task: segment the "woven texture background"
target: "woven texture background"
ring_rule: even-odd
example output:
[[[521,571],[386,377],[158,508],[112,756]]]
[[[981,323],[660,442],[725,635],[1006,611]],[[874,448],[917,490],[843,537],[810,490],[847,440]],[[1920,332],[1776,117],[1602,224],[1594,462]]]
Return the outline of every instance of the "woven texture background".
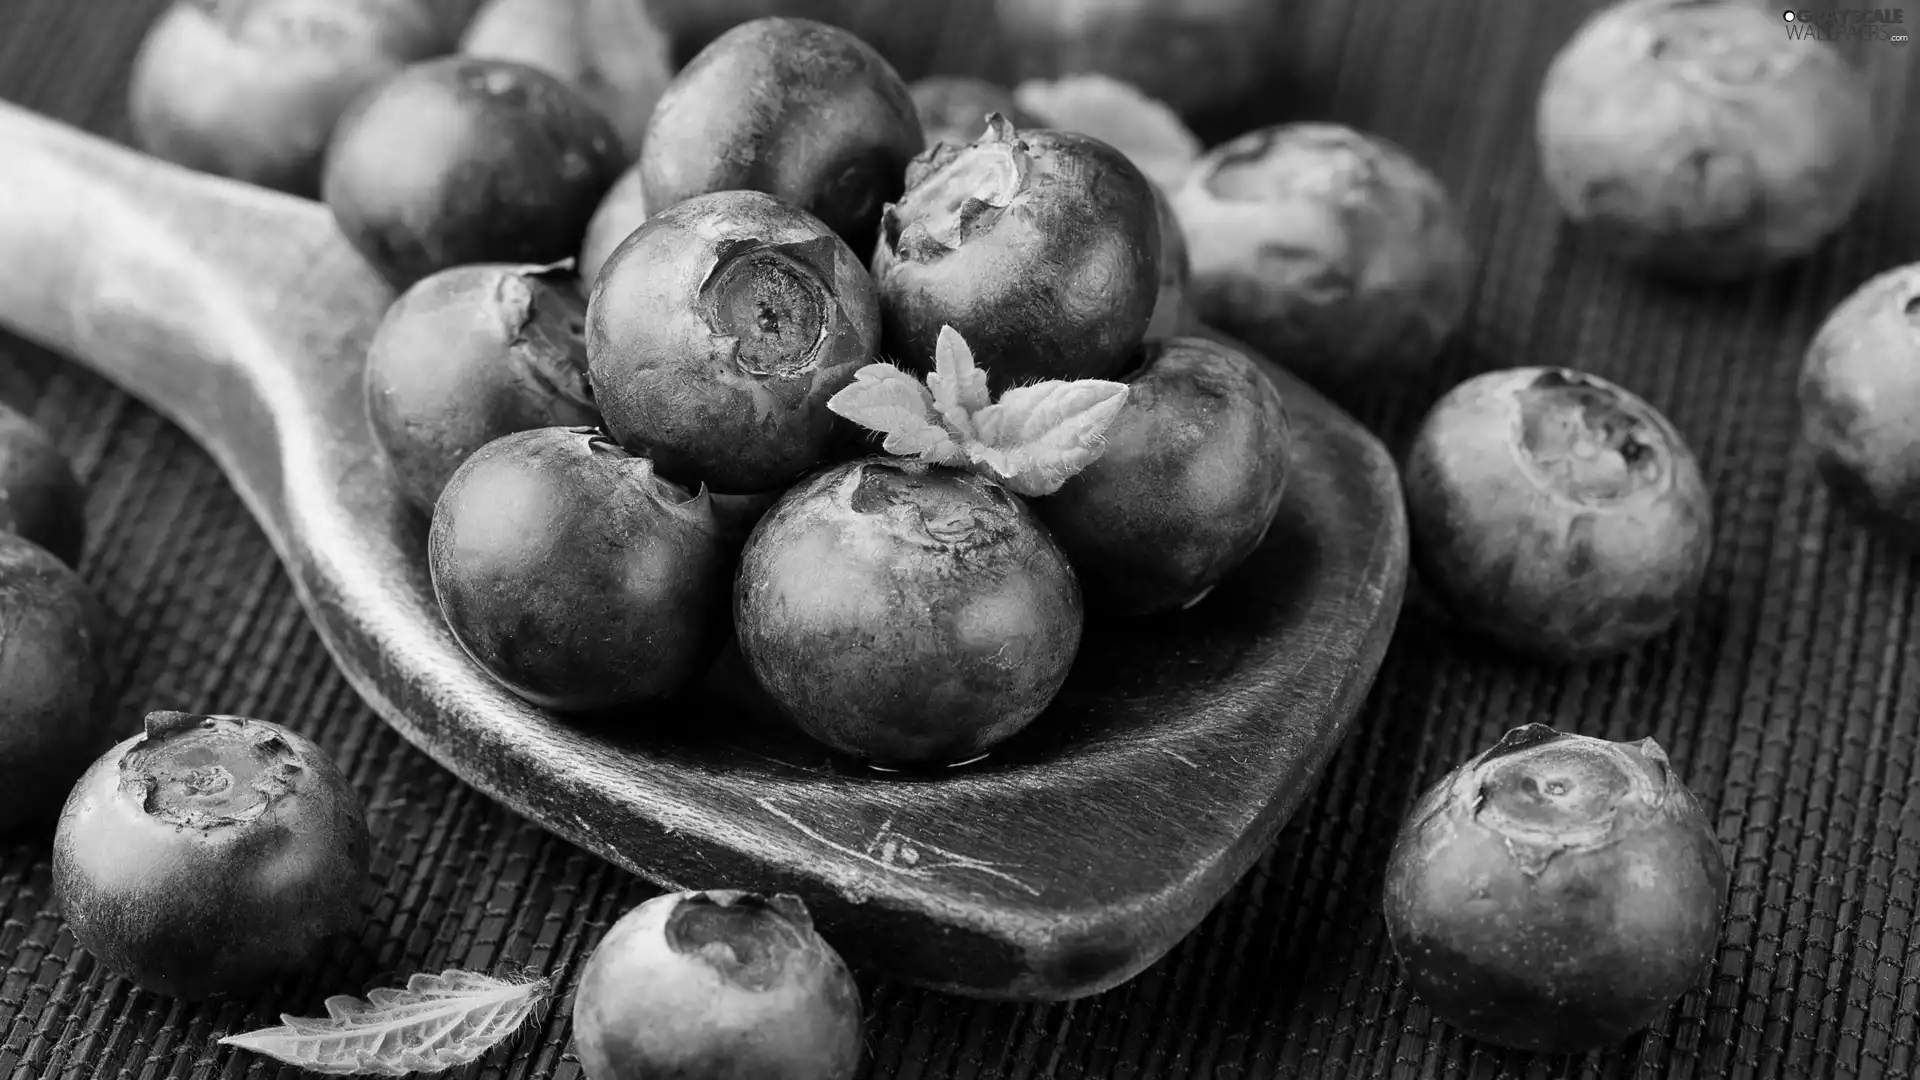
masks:
[[[1075,1004],[985,1005],[866,980],[871,1076],[911,1078],[1603,1077],[1912,1076],[1920,1071],[1920,939],[1913,936],[1920,857],[1920,624],[1912,562],[1835,511],[1797,446],[1794,383],[1801,351],[1826,310],[1873,272],[1920,256],[1920,108],[1910,107],[1892,181],[1818,257],[1746,287],[1679,292],[1613,267],[1559,228],[1531,156],[1528,121],[1541,70],[1586,7],[1524,0],[1304,1],[1275,49],[1275,86],[1251,112],[1206,125],[1214,137],[1272,118],[1328,117],[1387,133],[1428,161],[1457,194],[1485,262],[1470,323],[1428,384],[1399,388],[1361,413],[1397,447],[1437,393],[1478,369],[1544,362],[1579,366],[1626,384],[1669,413],[1704,462],[1721,528],[1704,599],[1668,637],[1622,660],[1560,671],[1528,665],[1460,641],[1417,603],[1410,605],[1368,706],[1322,781],[1268,855],[1178,949],[1125,987]],[[76,949],[52,904],[46,836],[0,848],[0,1077],[295,1077],[214,1045],[218,1037],[422,970],[513,964],[560,974],[562,997],[536,1031],[462,1076],[575,1079],[568,1020],[573,973],[612,920],[653,890],[469,791],[377,721],[337,676],[262,536],[207,456],[170,425],[75,365],[0,334],[0,395],[54,432],[91,488],[84,574],[118,621],[111,647],[124,731],[151,707],[237,712],[275,719],[313,735],[342,765],[370,807],[381,895],[364,934],[309,977],[250,999],[190,1007],[130,988]],[[1378,912],[1380,871],[1400,818],[1418,793],[1508,727],[1528,720],[1613,738],[1657,737],[1714,814],[1735,878],[1722,946],[1709,980],[1644,1037],[1586,1059],[1537,1059],[1474,1045],[1434,1021],[1399,983]],[[111,136],[124,137],[126,67],[159,0],[0,0],[0,96]],[[902,1],[903,21],[884,44],[908,75],[977,68],[996,52],[964,5],[936,25]]]

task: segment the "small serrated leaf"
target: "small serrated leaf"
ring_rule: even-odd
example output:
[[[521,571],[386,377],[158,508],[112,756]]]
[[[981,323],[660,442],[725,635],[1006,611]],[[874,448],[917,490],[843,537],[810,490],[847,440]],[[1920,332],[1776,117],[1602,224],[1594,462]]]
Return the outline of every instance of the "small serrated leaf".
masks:
[[[989,407],[991,400],[987,374],[977,366],[971,349],[956,329],[949,325],[943,325],[937,339],[935,354],[935,370],[926,377],[936,409],[956,436],[974,435],[973,412]]]
[[[328,1018],[281,1016],[282,1025],[224,1037],[219,1044],[235,1046],[320,1074],[396,1076],[440,1072],[470,1063],[513,1034],[552,992],[547,980],[516,981],[449,968],[439,974],[413,974],[405,988],[373,989],[364,1001],[348,995],[329,997],[325,1002]]]
[[[854,380],[837,392],[827,403],[829,411],[886,435],[882,449],[900,456],[912,455],[931,463],[951,463],[964,458],[951,433],[936,422],[932,393],[913,375],[889,363],[871,363],[857,370]]]
[[[1008,389],[995,404],[974,414],[980,441],[1004,448],[1039,444],[1065,446],[1105,430],[1124,403],[1129,389],[1124,383],[1089,379],[1069,381],[1053,380]]]
[[[986,373],[975,361],[970,347],[952,326],[943,326],[936,345],[935,369],[924,383],[890,363],[867,364],[827,403],[830,411],[886,435],[884,450],[935,464],[961,466],[994,480],[1023,495],[1051,494],[1104,451],[1101,435],[1117,416],[1129,392],[1126,384],[1098,380],[1052,381],[1010,389],[993,403]]]
[[[911,435],[890,434],[883,440],[882,448],[889,453],[901,456],[913,456],[929,464],[953,464],[964,458],[959,445],[944,429],[929,424],[925,430]]]
[[[969,460],[990,470],[996,480],[1019,494],[1031,496],[1051,494],[1104,452],[1103,434],[1120,412],[1129,392],[1125,384],[1101,380],[1051,381],[1008,390],[997,403],[974,414],[979,436],[965,445]]]
[[[876,362],[864,365],[855,372],[855,378],[829,399],[828,408],[836,414],[878,431],[890,431],[887,422],[897,420],[903,412],[906,417],[924,421],[930,414],[933,403],[931,394],[913,375],[889,363]]]
[[[970,438],[963,443],[964,452],[968,461],[982,468],[990,478],[1003,483],[1008,476],[1017,471],[1009,451],[985,444]]]
[[[1084,453],[1061,454],[1048,452],[1034,453],[1019,447],[1007,449],[994,447],[975,441],[968,441],[965,448],[974,471],[982,472],[1011,491],[1024,496],[1041,496],[1054,493],[1069,479],[1099,456],[1102,449],[1098,444]]]

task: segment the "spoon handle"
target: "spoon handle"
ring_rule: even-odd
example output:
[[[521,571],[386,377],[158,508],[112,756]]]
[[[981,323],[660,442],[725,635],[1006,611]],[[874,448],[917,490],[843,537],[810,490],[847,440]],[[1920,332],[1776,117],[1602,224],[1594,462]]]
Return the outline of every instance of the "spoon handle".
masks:
[[[578,827],[572,779],[626,764],[578,733],[551,723],[474,671],[446,630],[427,579],[421,524],[396,495],[375,450],[363,402],[363,357],[393,292],[346,243],[323,205],[183,169],[0,102],[0,324],[91,367],[176,423],[213,457],[264,530],[329,652],[359,696],[399,732],[470,783],[632,869],[641,863],[636,853]],[[511,771],[515,765],[538,776],[530,783]]]
[[[298,401],[327,408],[357,380],[356,356],[391,292],[353,257],[320,204],[183,169],[13,105],[0,104],[0,325],[79,361],[168,416],[212,452],[285,555],[286,523],[279,456],[287,446],[272,405]],[[336,417],[313,416],[322,427]]]

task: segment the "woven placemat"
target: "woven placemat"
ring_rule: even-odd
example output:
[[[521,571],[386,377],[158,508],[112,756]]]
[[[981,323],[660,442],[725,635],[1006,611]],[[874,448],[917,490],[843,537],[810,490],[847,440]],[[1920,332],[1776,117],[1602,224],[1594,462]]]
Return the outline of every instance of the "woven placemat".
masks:
[[[1912,563],[1835,511],[1796,444],[1795,376],[1802,348],[1825,311],[1873,272],[1920,255],[1920,108],[1911,108],[1892,183],[1867,203],[1850,229],[1813,260],[1746,287],[1679,292],[1615,268],[1558,228],[1525,135],[1541,70],[1588,6],[1509,0],[1299,0],[1275,49],[1274,86],[1253,112],[1206,125],[1215,137],[1261,119],[1326,117],[1387,133],[1430,163],[1457,194],[1485,260],[1470,324],[1430,381],[1373,402],[1361,416],[1397,446],[1437,393],[1476,370],[1527,363],[1569,363],[1623,383],[1667,411],[1703,459],[1721,528],[1704,598],[1670,636],[1622,660],[1557,671],[1519,662],[1461,640],[1413,603],[1366,709],[1324,778],[1275,846],[1185,943],[1125,987],[1075,1004],[986,1005],[866,980],[871,1076],[907,1078],[1606,1077],[1910,1077],[1919,1072],[1920,940],[1912,935],[1920,851],[1920,780],[1913,776],[1920,716],[1920,654]],[[296,1077],[215,1045],[217,1038],[424,970],[515,966],[559,974],[562,995],[536,1030],[461,1077],[578,1078],[567,1023],[573,974],[610,922],[653,890],[475,794],[398,738],[358,701],[333,669],[265,541],[208,457],[165,421],[69,362],[0,335],[0,396],[52,430],[91,488],[84,574],[117,619],[111,646],[125,732],[151,707],[240,712],[284,722],[316,738],[343,767],[370,807],[379,898],[365,933],[309,977],[246,1000],[191,1006],[132,989],[75,947],[50,898],[47,837],[20,839],[0,862],[0,1077]],[[1654,735],[1714,814],[1735,878],[1722,947],[1709,980],[1642,1038],[1579,1060],[1532,1058],[1475,1045],[1435,1022],[1398,981],[1378,910],[1380,872],[1395,829],[1416,794],[1508,727],[1529,720],[1616,739]],[[123,138],[126,67],[160,0],[0,0],[0,95],[96,131]],[[905,0],[886,43],[908,74],[978,66],[996,53],[963,6],[937,26]]]

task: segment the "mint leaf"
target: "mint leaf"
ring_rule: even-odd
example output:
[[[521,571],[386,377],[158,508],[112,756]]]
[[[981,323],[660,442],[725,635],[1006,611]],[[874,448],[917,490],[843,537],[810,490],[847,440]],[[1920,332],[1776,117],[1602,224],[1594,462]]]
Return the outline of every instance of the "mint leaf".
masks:
[[[991,400],[987,375],[976,364],[971,350],[959,333],[949,325],[943,325],[937,339],[934,372],[928,375],[927,382],[935,407],[950,429],[956,436],[971,436],[975,433],[971,413],[989,407]]]
[[[1018,494],[1031,497],[1054,494],[1069,479],[1098,457],[1104,448],[1097,443],[1083,452],[1063,454],[1018,447],[1004,449],[969,440],[964,445],[972,470],[985,475]]]
[[[902,456],[914,456],[933,464],[954,464],[965,459],[953,435],[936,421],[933,394],[913,375],[888,363],[871,363],[857,370],[854,380],[834,395],[826,405],[834,413],[886,435],[882,445],[887,452]]]
[[[1129,393],[1126,384],[1099,380],[1050,381],[1008,390],[997,403],[992,401],[986,372],[977,365],[968,345],[956,330],[943,326],[936,346],[935,369],[924,384],[902,369],[885,362],[870,363],[826,403],[832,412],[885,435],[885,451],[931,463],[967,468],[1027,497],[1050,494],[1105,451],[1101,436],[1117,416]]]
[[[1129,393],[1126,384],[1101,380],[1055,381],[1010,389],[996,403],[973,414],[978,437],[964,443],[969,460],[989,468],[1000,482],[1021,495],[1035,496],[1050,494],[1103,453],[1102,435],[1118,415]]]
[[[990,446],[975,440],[964,440],[963,447],[967,459],[978,467],[972,470],[1013,489],[1009,479],[1020,472],[1020,463],[1016,463],[1016,451]]]
[[[389,1076],[441,1072],[472,1062],[517,1031],[547,999],[552,988],[546,979],[512,980],[449,968],[439,974],[413,974],[404,989],[375,989],[363,1000],[342,994],[325,999],[326,1019],[281,1015],[282,1025],[224,1037],[220,1041],[320,1074]]]
[[[999,448],[1040,445],[1060,447],[1076,444],[1084,437],[1097,437],[1111,422],[1126,399],[1128,387],[1122,383],[1091,379],[1070,381],[1052,380],[1007,390],[996,403],[978,411],[973,417],[980,441]]]

